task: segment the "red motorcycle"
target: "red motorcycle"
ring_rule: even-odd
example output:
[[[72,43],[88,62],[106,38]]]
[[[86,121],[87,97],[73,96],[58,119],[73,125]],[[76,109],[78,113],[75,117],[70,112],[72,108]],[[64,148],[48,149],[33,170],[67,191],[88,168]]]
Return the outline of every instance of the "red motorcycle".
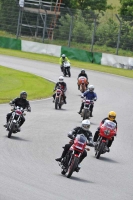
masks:
[[[101,154],[103,154],[107,152],[106,147],[108,144],[109,140],[112,140],[112,137],[116,136],[117,129],[116,128],[116,124],[113,122],[109,120],[105,120],[105,122],[104,123],[100,125],[100,131],[98,139],[95,146],[95,156],[98,160],[99,159]]]
[[[57,108],[61,109],[61,108],[64,103],[63,96],[64,94],[61,88],[57,88],[56,90],[55,97],[55,109],[59,109]]]
[[[78,78],[78,83],[77,83],[79,86],[79,88],[82,94],[83,93],[86,91],[87,87],[87,85],[90,83],[88,82],[86,77],[81,76],[81,77]]]
[[[85,149],[89,151],[91,149],[87,148],[86,149],[87,142],[87,138],[82,134],[78,135],[77,135],[74,140],[73,143],[68,152],[59,165],[60,165],[62,170],[61,172],[64,176],[66,173],[67,178],[70,178],[74,171],[77,171],[78,173],[79,168],[78,170],[78,166],[80,158],[80,157]]]

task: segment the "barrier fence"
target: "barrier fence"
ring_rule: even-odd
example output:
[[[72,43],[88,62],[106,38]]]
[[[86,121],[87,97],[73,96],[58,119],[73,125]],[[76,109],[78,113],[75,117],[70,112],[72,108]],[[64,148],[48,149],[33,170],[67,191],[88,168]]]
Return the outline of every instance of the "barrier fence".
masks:
[[[26,38],[27,40],[31,40],[52,44],[57,44],[63,46],[73,47],[75,43],[78,48],[82,48],[80,47],[85,45],[86,51],[93,52],[97,51],[95,47],[106,45],[104,46],[116,48],[116,55],[120,54],[119,53],[119,48],[126,50],[133,50],[133,34],[132,19],[126,17],[121,17],[113,11],[108,12],[103,16],[99,14],[95,14],[93,11],[89,11],[75,10],[69,8],[65,8],[64,5],[59,4],[61,3],[55,4],[50,2],[46,2],[41,0],[20,0],[25,3],[20,6],[19,1],[13,0],[8,0],[1,1],[0,8],[0,30],[7,34],[11,34],[12,37],[21,38],[21,39]]]

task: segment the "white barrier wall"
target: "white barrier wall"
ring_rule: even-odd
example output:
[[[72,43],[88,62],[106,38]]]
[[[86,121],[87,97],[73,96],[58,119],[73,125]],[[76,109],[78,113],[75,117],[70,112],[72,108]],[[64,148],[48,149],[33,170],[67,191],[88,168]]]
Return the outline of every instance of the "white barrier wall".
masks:
[[[22,40],[21,43],[21,50],[27,52],[37,53],[42,54],[46,54],[54,56],[60,57],[61,50],[61,46],[59,46],[48,44],[34,42]]]
[[[101,65],[111,66],[119,68],[129,69],[133,69],[133,58],[131,57],[126,57],[114,55],[110,54],[102,53]]]

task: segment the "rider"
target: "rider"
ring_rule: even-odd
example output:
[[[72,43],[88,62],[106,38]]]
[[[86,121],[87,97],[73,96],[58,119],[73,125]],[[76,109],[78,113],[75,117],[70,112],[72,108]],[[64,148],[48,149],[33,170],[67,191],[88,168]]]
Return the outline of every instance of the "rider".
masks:
[[[101,122],[102,125],[105,121],[105,120],[109,120],[115,123],[116,125],[116,130],[117,128],[117,121],[115,120],[116,116],[116,113],[114,111],[110,111],[108,114],[108,117],[104,118]],[[93,141],[96,142],[98,138],[100,130],[100,127],[98,127],[96,131],[94,136]],[[112,137],[112,140],[109,140],[108,144],[106,148],[108,148],[105,150],[109,152],[110,151],[109,147],[111,147],[113,140],[114,142],[114,137]]]
[[[67,102],[66,101],[66,97],[65,93],[67,89],[67,86],[65,82],[64,81],[64,77],[62,76],[59,77],[59,82],[57,82],[55,86],[54,91],[59,87],[61,87],[61,88],[63,91],[63,98],[65,105]],[[55,95],[57,94],[53,94],[53,100],[54,98],[53,103],[55,99]]]
[[[87,118],[86,120],[83,120],[81,124],[81,127],[76,127],[71,131],[68,133],[68,137],[72,139],[73,140],[76,136],[78,134],[84,134],[84,135],[87,139],[89,143],[89,146],[93,146],[92,133],[89,129],[90,127],[90,122]],[[62,158],[64,158],[66,154],[72,145],[73,143],[71,140],[70,143],[65,145],[64,149],[60,158],[55,159],[56,161],[61,162]],[[79,163],[81,163],[83,159],[87,156],[87,152],[85,149],[82,155],[81,155]]]
[[[89,83],[88,81],[88,77],[84,69],[82,69],[78,76],[77,80],[80,79],[78,78],[82,76],[87,78],[87,82],[88,82],[86,86],[87,87]],[[80,89],[80,85],[78,85],[78,89]]]
[[[96,101],[97,99],[97,95],[94,91],[94,86],[92,85],[90,85],[88,89],[90,90],[85,91],[82,96],[82,98],[86,97],[87,100],[92,100]],[[92,114],[93,109],[94,105],[95,104],[91,104],[90,106],[90,110],[91,114],[90,112],[90,117],[93,117]],[[82,102],[80,109],[81,110],[77,113],[81,114],[82,110],[84,107],[84,102]]]
[[[26,108],[28,112],[31,112],[31,108],[29,103],[30,102],[26,100],[27,98],[27,92],[23,91],[20,93],[20,97],[18,97],[11,101],[10,102],[9,104],[12,105],[22,107],[24,110]],[[6,119],[7,123],[3,126],[6,128],[7,128],[7,125],[8,121],[10,118],[12,114],[12,112],[11,112],[7,114]],[[25,121],[25,119],[23,115],[22,115],[20,123],[20,127],[18,129],[20,132],[20,128]]]
[[[59,60],[60,67],[62,72],[63,72],[63,63],[66,61],[70,62],[68,58],[67,58],[65,54],[62,54]]]

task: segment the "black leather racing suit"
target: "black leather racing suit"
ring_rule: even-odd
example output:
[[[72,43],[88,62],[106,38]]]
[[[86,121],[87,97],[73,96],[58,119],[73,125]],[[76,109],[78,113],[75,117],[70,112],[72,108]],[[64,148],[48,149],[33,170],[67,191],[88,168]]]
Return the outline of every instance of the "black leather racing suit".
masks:
[[[10,102],[10,104],[14,104],[14,106],[18,106],[23,108],[23,109],[27,108],[27,111],[31,112],[29,111],[31,111],[31,107],[30,106],[29,101],[25,100],[27,99],[19,98],[20,97],[16,98]],[[7,121],[7,123],[10,118],[12,114],[12,112],[11,112],[9,113],[8,113],[6,117]],[[23,115],[22,115],[21,119],[20,126],[25,122],[25,119]]]

